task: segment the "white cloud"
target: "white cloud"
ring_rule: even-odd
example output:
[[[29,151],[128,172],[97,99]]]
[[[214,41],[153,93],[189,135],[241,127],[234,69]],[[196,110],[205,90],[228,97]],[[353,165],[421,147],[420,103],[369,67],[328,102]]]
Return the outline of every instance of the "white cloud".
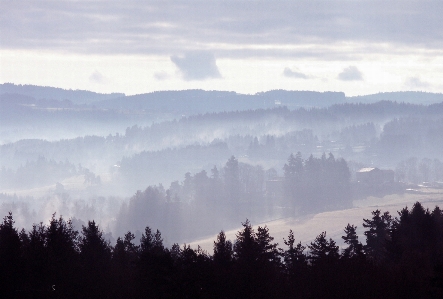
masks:
[[[89,76],[89,81],[92,83],[102,84],[106,83],[107,80],[106,79],[101,73],[96,70]]]
[[[183,78],[188,81],[193,80],[202,80],[214,78],[221,78],[221,75],[216,64],[216,60],[213,54],[209,52],[203,51],[195,51],[193,52],[188,52],[182,56],[171,56],[171,61],[175,64],[182,74]]]
[[[283,74],[285,77],[296,78],[303,79],[307,79],[309,78],[306,74],[296,71],[291,70],[290,68],[286,67],[283,72]]]
[[[170,75],[167,73],[163,71],[159,72],[155,72],[154,74],[154,78],[157,80],[162,81],[167,79],[170,78]]]
[[[423,81],[417,76],[413,77],[410,77],[405,80],[405,85],[406,87],[414,89],[419,88],[426,88],[430,86],[431,85],[427,82]]]
[[[353,66],[348,66],[350,67],[345,68],[342,72],[338,74],[337,78],[342,81],[361,81],[363,80],[363,76],[361,72],[359,71],[357,67]]]

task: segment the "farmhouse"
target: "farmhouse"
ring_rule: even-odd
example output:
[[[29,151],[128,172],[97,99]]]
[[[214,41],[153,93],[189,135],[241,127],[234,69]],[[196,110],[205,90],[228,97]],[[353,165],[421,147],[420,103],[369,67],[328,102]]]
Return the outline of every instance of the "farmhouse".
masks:
[[[394,178],[395,174],[393,170],[382,170],[378,168],[363,168],[356,172],[356,180],[360,183],[373,186],[376,185],[381,185],[394,182]]]

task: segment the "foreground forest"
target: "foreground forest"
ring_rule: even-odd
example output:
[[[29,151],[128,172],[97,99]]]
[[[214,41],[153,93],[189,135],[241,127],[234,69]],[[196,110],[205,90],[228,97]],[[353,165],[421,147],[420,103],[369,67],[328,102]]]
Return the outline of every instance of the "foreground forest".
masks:
[[[6,216],[0,226],[0,275],[2,298],[441,298],[443,294],[443,213],[438,206],[430,212],[417,201],[410,210],[405,206],[396,217],[376,209],[369,218],[363,219],[366,241],[363,245],[356,234],[356,226],[349,224],[343,230],[344,248],[339,248],[334,240],[327,237],[326,231],[322,232],[309,244],[301,244],[290,230],[282,245],[276,242],[265,225],[254,230],[247,219],[233,241],[227,240],[222,230],[214,242],[212,253],[175,244],[169,248],[164,246],[161,232],[146,227],[140,239],[140,245],[136,245],[134,233],[128,232],[112,244],[105,240],[101,228],[92,220],[79,231],[75,230],[71,221],[53,215],[48,224],[34,224],[29,231],[16,229],[12,213]]]

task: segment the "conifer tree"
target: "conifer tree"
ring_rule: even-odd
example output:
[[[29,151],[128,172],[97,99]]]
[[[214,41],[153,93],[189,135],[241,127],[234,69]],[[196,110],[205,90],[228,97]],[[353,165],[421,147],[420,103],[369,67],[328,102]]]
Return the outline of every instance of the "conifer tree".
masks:
[[[237,261],[241,263],[252,264],[257,258],[257,244],[255,240],[256,236],[251,224],[248,219],[243,223],[242,222],[243,229],[236,234],[236,241],[234,245],[234,257]]]
[[[21,244],[19,235],[17,230],[14,226],[14,221],[11,211],[9,214],[3,218],[3,223],[0,224],[0,283],[2,286],[0,289],[0,296],[3,292],[4,298],[12,298],[15,291],[19,286],[21,255]]]
[[[339,248],[336,244],[335,241],[330,238],[328,241],[326,238],[326,232],[322,232],[321,234],[317,236],[315,240],[308,245],[310,252],[310,260],[313,265],[324,264],[329,264],[333,262],[339,258]]]
[[[103,262],[109,263],[111,255],[111,248],[109,242],[104,239],[103,233],[95,222],[96,221],[88,221],[88,225],[82,227],[82,235],[79,244],[80,254],[86,265],[92,265],[102,261]]]
[[[343,251],[342,256],[343,258],[347,258],[362,257],[363,255],[363,246],[358,240],[358,236],[356,232],[357,227],[348,223],[349,224],[345,227],[344,231],[346,235],[341,237],[348,246]]]
[[[50,285],[54,285],[59,296],[70,298],[75,297],[80,290],[79,281],[80,270],[79,264],[78,231],[75,230],[72,224],[71,220],[65,221],[62,216],[56,218],[54,213],[50,221],[49,225],[45,227],[46,244],[46,248],[48,255],[48,281]]]
[[[273,264],[278,266],[280,263],[280,254],[277,247],[279,243],[273,243],[274,238],[269,234],[269,230],[266,226],[262,227],[258,226],[256,236],[257,248],[260,260],[264,262],[269,262]]]
[[[295,238],[292,230],[289,231],[288,240],[284,239],[284,244],[289,248],[283,252],[283,257],[285,265],[286,272],[291,275],[295,275],[299,271],[303,271],[307,263],[306,262],[306,256],[304,253],[305,247],[300,242],[295,246]]]
[[[111,248],[108,241],[104,240],[103,233],[95,222],[96,221],[88,221],[87,226],[82,226],[82,234],[79,242],[80,256],[80,260],[82,268],[83,288],[90,296],[96,298],[109,296],[109,291],[111,287],[110,276]]]
[[[364,232],[366,239],[366,245],[364,246],[364,250],[365,254],[374,260],[374,261],[379,262],[383,260],[386,256],[387,251],[386,248],[387,243],[390,239],[390,234],[392,222],[392,218],[388,212],[381,214],[381,211],[377,209],[377,210],[372,212],[372,219],[363,219],[363,227],[369,229]]]
[[[240,198],[241,191],[240,189],[239,166],[238,160],[233,156],[226,162],[224,169],[223,167],[224,173],[224,179],[225,187],[227,191],[228,199],[231,203],[236,203]]]
[[[218,240],[214,241],[213,252],[213,258],[214,262],[218,265],[221,265],[226,267],[232,260],[233,251],[232,249],[232,245],[231,241],[227,240],[224,231],[222,231],[217,235],[217,239]]]
[[[46,248],[46,228],[42,222],[38,224],[33,224],[31,232],[21,234],[23,256],[23,260],[26,266],[25,276],[27,281],[26,288],[31,289],[37,289],[42,287],[40,286],[48,286],[51,284],[48,280],[48,267],[49,259],[48,252]]]

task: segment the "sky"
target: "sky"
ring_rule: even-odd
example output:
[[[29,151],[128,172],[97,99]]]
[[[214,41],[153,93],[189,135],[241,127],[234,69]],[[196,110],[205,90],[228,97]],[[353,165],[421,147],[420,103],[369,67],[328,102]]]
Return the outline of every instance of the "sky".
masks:
[[[409,0],[327,0],[217,1],[213,0],[197,1],[62,1],[34,1],[0,0],[0,83],[27,84],[96,91],[101,93],[122,92],[128,95],[164,90],[202,89],[207,90],[225,90],[248,94],[277,89],[325,91],[341,91],[350,96],[409,90],[443,93],[443,0]]]

